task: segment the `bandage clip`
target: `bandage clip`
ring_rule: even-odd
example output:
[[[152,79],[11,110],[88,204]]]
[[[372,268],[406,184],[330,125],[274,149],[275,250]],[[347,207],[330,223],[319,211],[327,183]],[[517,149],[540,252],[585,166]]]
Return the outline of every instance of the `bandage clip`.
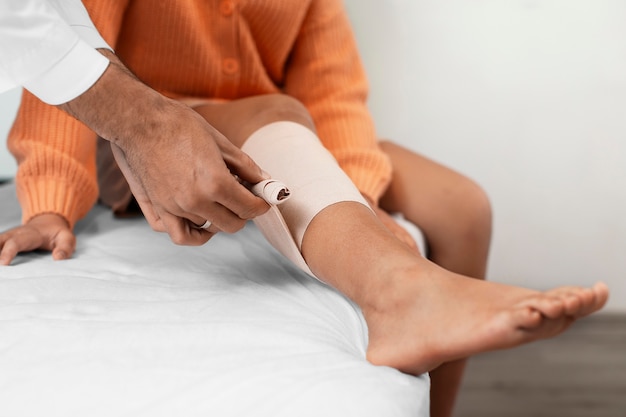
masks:
[[[283,183],[274,179],[267,179],[251,186],[250,191],[257,196],[264,199],[268,204],[275,205],[281,204],[288,199],[291,193],[287,186]]]

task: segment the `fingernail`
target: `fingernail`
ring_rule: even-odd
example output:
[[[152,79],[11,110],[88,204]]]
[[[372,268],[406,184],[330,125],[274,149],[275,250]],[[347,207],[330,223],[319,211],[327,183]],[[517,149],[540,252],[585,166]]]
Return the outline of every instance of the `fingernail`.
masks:
[[[261,173],[264,178],[265,179],[269,179],[271,178],[270,174],[263,170],[261,170]]]
[[[55,257],[54,255],[55,260],[62,260],[67,259],[67,253],[64,251],[57,251],[59,252],[55,252]]]

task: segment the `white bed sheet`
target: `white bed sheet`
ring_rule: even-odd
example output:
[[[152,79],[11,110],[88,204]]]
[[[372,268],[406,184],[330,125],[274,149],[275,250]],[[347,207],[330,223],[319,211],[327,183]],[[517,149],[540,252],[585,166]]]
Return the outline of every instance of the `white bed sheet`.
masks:
[[[428,415],[428,376],[412,377],[386,367],[374,367],[365,360],[367,329],[359,309],[340,294],[298,270],[269,246],[252,223],[235,235],[220,234],[205,246],[195,248],[174,246],[166,235],[154,233],[143,219],[122,220],[114,219],[109,211],[97,206],[77,227],[78,248],[72,260],[54,262],[48,253],[21,254],[11,267],[0,267],[0,416],[12,417],[133,416],[300,416],[419,417]],[[20,215],[13,185],[0,186],[0,231],[18,224]]]

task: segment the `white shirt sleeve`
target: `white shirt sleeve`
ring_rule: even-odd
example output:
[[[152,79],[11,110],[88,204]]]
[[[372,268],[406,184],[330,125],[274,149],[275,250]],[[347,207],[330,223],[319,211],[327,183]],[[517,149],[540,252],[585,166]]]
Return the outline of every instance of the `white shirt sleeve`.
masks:
[[[0,0],[0,93],[15,87],[22,86],[48,104],[60,104],[71,100],[89,89],[99,78],[110,62],[95,49],[104,48],[111,49],[96,30],[80,0]]]

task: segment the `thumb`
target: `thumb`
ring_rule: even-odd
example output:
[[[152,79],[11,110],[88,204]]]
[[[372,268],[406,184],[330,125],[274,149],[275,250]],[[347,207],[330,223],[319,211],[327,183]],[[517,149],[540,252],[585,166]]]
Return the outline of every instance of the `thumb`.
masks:
[[[62,260],[70,258],[73,254],[75,250],[76,244],[76,239],[73,233],[69,230],[62,230],[57,234],[52,242],[51,246],[52,252],[52,256],[54,260]]]
[[[254,184],[270,178],[269,174],[262,170],[250,156],[234,145],[227,140],[224,144],[221,140],[219,144],[222,156],[227,166],[233,174],[237,175],[241,179],[249,183]]]

